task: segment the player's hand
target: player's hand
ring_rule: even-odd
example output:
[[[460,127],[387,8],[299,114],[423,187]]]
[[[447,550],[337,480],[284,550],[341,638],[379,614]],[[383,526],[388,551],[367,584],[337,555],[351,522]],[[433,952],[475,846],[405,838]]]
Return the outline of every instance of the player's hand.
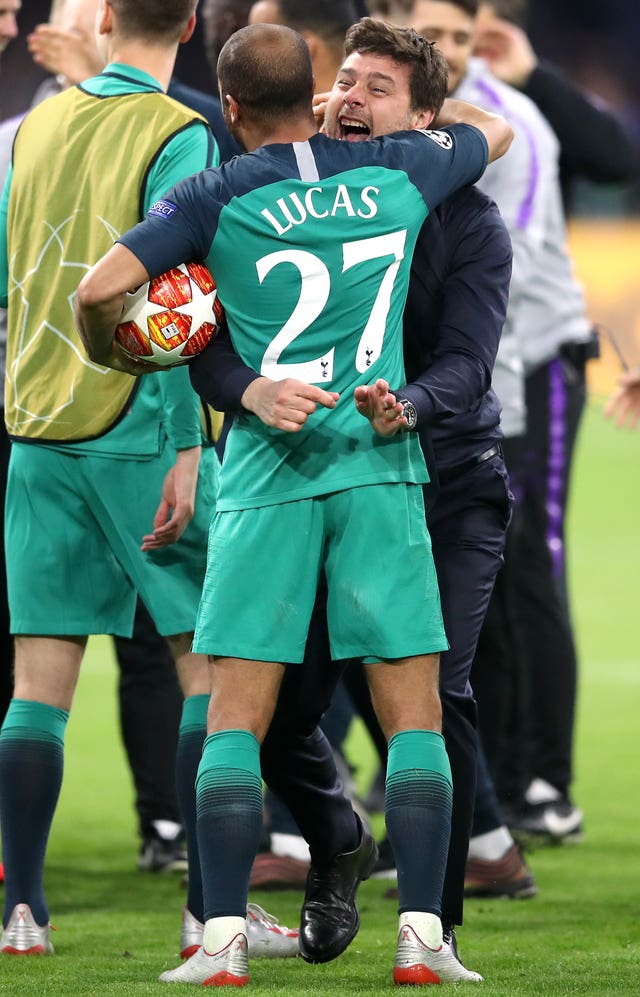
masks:
[[[27,38],[27,44],[33,59],[36,63],[55,75],[62,75],[70,86],[98,74],[104,66],[104,61],[98,53],[94,37],[79,29],[65,30],[50,24],[39,24]]]
[[[335,407],[340,394],[290,378],[280,381],[273,381],[265,377],[259,377],[247,387],[242,397],[242,406],[257,415],[265,425],[288,432],[298,432],[305,424],[308,418],[320,405],[330,409]]]
[[[477,27],[474,52],[485,60],[493,73],[501,80],[517,88],[523,88],[537,65],[538,60],[526,34],[521,28],[504,20],[492,17],[488,22],[481,21]]]
[[[324,123],[325,113],[328,101],[330,95],[330,91],[322,93],[316,94],[313,96],[312,105],[313,111],[317,126],[319,131],[324,131]]]
[[[407,427],[407,421],[403,413],[403,407],[397,400],[395,395],[390,392],[388,383],[383,379],[379,379],[372,385],[362,385],[355,388],[354,397],[356,408],[363,417],[369,420],[375,432],[384,437],[392,437]]]
[[[608,401],[604,409],[604,415],[608,418],[614,418],[617,426],[621,428],[627,426],[633,429],[640,423],[640,370],[634,370],[626,373],[618,379],[619,388]]]
[[[118,343],[114,340],[112,346],[112,351],[109,357],[100,361],[101,365],[122,372],[131,374],[135,376],[139,376],[146,373],[156,373],[166,370],[172,369],[131,357],[121,349]]]
[[[193,516],[195,508],[195,497],[201,451],[200,446],[178,451],[175,465],[168,471],[163,484],[161,500],[153,520],[153,532],[144,536],[141,551],[151,551],[160,549],[175,543],[180,537]]]

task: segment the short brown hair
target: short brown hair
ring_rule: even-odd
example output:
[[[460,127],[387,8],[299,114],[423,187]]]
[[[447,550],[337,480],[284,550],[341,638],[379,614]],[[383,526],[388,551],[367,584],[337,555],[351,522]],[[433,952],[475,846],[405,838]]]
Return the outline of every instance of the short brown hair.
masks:
[[[109,0],[117,16],[119,25],[123,34],[143,39],[154,40],[178,41],[197,6],[197,0]]]
[[[411,110],[418,111],[429,109],[438,113],[447,94],[448,72],[446,61],[439,50],[413,29],[397,26],[367,16],[351,27],[345,36],[345,56],[357,52],[369,52],[377,55],[388,56],[395,62],[410,67],[409,85],[410,89]]]

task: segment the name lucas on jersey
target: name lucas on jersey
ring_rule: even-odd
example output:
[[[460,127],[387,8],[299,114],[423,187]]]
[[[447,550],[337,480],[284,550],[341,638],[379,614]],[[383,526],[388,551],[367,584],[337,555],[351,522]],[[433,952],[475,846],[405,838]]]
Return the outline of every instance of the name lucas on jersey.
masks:
[[[357,192],[350,192],[346,185],[340,183],[335,190],[325,192],[323,188],[318,186],[308,188],[302,198],[297,191],[277,199],[273,210],[263,209],[261,213],[279,235],[284,235],[295,226],[303,223],[309,218],[320,219],[337,216],[339,212],[351,217],[372,218],[377,214],[378,207],[374,199],[379,195],[379,188],[368,186]]]

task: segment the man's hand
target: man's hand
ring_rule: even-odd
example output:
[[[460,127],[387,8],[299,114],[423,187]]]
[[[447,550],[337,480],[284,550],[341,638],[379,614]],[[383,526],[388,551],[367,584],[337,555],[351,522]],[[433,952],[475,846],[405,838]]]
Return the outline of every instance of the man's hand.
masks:
[[[319,132],[324,130],[324,121],[326,108],[330,95],[330,91],[322,93],[316,94],[313,97],[312,102],[313,112]]]
[[[135,376],[139,376],[146,373],[156,373],[173,369],[170,367],[166,367],[148,362],[142,359],[138,359],[131,357],[122,350],[118,342],[114,340],[112,346],[112,350],[111,354],[98,362],[103,366],[108,367],[117,371],[131,374]]]
[[[361,415],[369,420],[375,432],[384,437],[391,437],[407,428],[407,421],[403,413],[403,407],[397,400],[395,395],[390,392],[388,383],[384,379],[379,379],[372,385],[364,385],[356,387],[354,394],[355,405]]]
[[[201,451],[200,446],[178,451],[175,464],[168,472],[164,480],[160,502],[153,520],[153,533],[143,536],[141,551],[158,550],[176,542],[180,537],[193,516],[195,507],[195,497]]]
[[[291,378],[280,381],[273,381],[265,377],[259,377],[246,388],[241,400],[243,407],[257,415],[265,425],[292,433],[298,432],[305,424],[308,418],[320,405],[330,409],[334,408],[340,395]]]
[[[621,428],[627,426],[632,429],[636,427],[640,421],[640,369],[627,372],[618,379],[619,388],[612,396],[607,403],[604,410],[604,415],[609,418],[615,418],[616,425]]]
[[[120,320],[128,289],[139,286],[149,280],[149,275],[135,255],[121,244],[116,243],[83,277],[78,287],[74,303],[74,315],[77,329],[89,359],[97,363],[130,373],[136,374],[162,369],[143,362],[131,361],[114,341],[117,324]]]
[[[104,61],[98,53],[94,37],[78,29],[65,30],[50,24],[39,24],[27,38],[28,47],[34,62],[55,75],[62,76],[69,85],[77,84],[101,72],[104,66]]]
[[[482,19],[478,26],[475,41],[475,54],[483,58],[493,73],[501,80],[519,89],[524,87],[537,64],[538,60],[526,34],[521,28],[504,20],[492,17],[488,20]]]

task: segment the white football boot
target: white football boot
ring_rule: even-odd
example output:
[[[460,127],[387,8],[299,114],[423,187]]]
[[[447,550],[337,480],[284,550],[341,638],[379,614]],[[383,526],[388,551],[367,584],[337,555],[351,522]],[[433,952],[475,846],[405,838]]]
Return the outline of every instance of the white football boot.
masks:
[[[454,931],[446,932],[440,945],[436,948],[430,948],[419,936],[410,923],[401,923],[398,939],[393,974],[394,984],[420,985],[465,982],[481,982],[483,978],[480,974],[467,970],[458,959]]]
[[[222,948],[217,952],[209,953],[201,946],[196,953],[175,969],[163,972],[159,977],[159,982],[174,983],[191,983],[209,986],[243,986],[249,982],[247,937],[244,933],[238,933]]]
[[[35,922],[30,907],[25,904],[19,904],[14,907],[6,928],[2,932],[0,943],[0,951],[5,954],[14,955],[46,955],[55,953],[50,938],[50,930],[53,926],[49,924],[41,927]]]
[[[246,924],[249,955],[253,958],[289,958],[299,955],[298,930],[279,925],[278,920],[256,904],[248,903]],[[191,958],[202,944],[204,926],[191,913],[185,906],[182,912],[182,919],[180,939],[180,956],[184,959]]]

